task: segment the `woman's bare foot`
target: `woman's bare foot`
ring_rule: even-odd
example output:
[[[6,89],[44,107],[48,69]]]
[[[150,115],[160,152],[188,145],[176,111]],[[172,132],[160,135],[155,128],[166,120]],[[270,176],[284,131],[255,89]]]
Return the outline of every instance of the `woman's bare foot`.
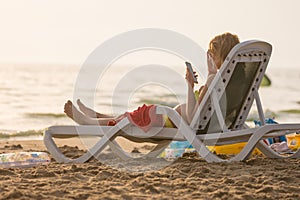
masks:
[[[65,103],[64,108],[64,112],[69,118],[73,119],[73,110],[72,112],[73,105],[71,101],[69,100]]]
[[[86,115],[93,118],[97,118],[97,113],[83,104],[80,100],[80,99],[77,100],[77,104],[79,107],[80,111],[84,113]]]
[[[77,100],[77,104],[79,107],[80,111],[84,113],[86,115],[92,118],[112,118],[112,116],[99,113],[96,112],[90,108],[89,108],[83,104],[80,100],[80,99]]]
[[[85,121],[86,116],[79,111],[77,109],[69,99],[66,104],[65,102],[64,109],[65,114],[79,124],[84,125],[82,124],[86,124]]]

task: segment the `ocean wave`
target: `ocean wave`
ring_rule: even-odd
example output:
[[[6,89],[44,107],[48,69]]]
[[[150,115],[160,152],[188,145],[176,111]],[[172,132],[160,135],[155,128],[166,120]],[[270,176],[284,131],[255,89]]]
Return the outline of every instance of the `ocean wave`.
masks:
[[[42,136],[44,131],[45,130],[28,130],[26,131],[20,131],[12,133],[6,133],[0,132],[0,139],[7,139],[16,137],[20,137],[37,136]]]
[[[156,99],[140,99],[138,102],[138,103],[143,104],[155,104],[165,106],[174,107],[178,104],[177,102],[167,101],[163,101]]]
[[[285,122],[298,122],[300,119],[300,109],[290,109],[284,110],[274,111],[267,109],[264,112],[265,118],[271,118],[277,120],[278,120],[278,122],[284,121]],[[256,111],[251,111],[248,116],[246,121],[248,122],[252,122],[255,120],[259,120],[259,116],[257,111],[255,110]]]
[[[24,115],[28,116],[26,117],[35,118],[45,117],[52,118],[63,118],[67,116],[63,113],[25,113]]]
[[[249,113],[246,121],[249,122],[253,122],[255,120],[259,120],[259,115],[257,111],[255,110],[256,111],[252,111]],[[271,118],[273,119],[278,117],[279,115],[279,114],[274,112],[274,111],[268,109],[267,108],[264,112],[265,117],[267,118]]]
[[[280,112],[291,114],[300,114],[300,109],[291,109],[287,110],[281,110]]]

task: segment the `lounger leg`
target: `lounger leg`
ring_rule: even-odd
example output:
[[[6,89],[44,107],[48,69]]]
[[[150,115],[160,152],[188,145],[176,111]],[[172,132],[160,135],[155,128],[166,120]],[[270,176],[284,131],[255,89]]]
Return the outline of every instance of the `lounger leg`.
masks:
[[[156,157],[161,154],[170,143],[172,141],[168,140],[164,140],[159,142],[158,143],[150,152],[145,155],[145,157],[149,157],[152,158]],[[126,161],[133,159],[134,159],[129,153],[125,152],[119,144],[114,140],[115,141],[110,141],[113,143],[109,145],[113,152],[117,154],[120,158]]]
[[[105,134],[104,135],[89,151],[90,154],[96,156],[94,157],[98,157],[101,151],[114,140],[117,136],[119,131],[129,125],[129,122],[127,118],[125,118],[116,125],[114,126]],[[126,156],[125,152],[124,153]]]
[[[204,158],[207,162],[226,162],[228,161],[220,158],[208,149],[204,143],[199,139],[198,139],[193,131],[185,122],[180,122],[182,123],[178,126],[177,126],[179,130],[187,140],[193,146],[200,156],[200,157]]]
[[[145,157],[154,158],[161,154],[170,143],[172,141],[168,140],[164,140],[164,141],[159,142],[151,151],[144,156]],[[133,159],[134,159],[130,154],[130,153],[125,152],[122,148],[116,141],[112,141],[113,144],[111,144],[109,145],[112,151],[117,154],[120,158],[126,161]]]
[[[129,153],[125,152],[119,144],[114,140],[110,142],[112,143],[108,145],[110,146],[110,147],[113,152],[119,156],[122,160],[127,161],[132,159],[132,158]]]
[[[172,109],[168,107],[162,106],[158,106],[156,112],[157,110],[157,114],[164,114],[168,116],[178,129],[178,130],[195,149],[201,157],[205,159],[208,162],[225,162],[227,161],[220,158],[210,151],[203,142],[199,139],[197,137],[194,131],[187,124],[181,117],[179,114]]]
[[[278,153],[265,144],[264,142],[260,141],[257,145],[256,147],[266,156],[270,158],[300,158],[300,150],[299,148],[296,152],[292,154],[287,156],[283,156]]]
[[[268,157],[273,158],[299,158],[300,154],[299,150],[294,154],[290,156],[283,156],[279,154],[263,143],[261,140],[265,135],[273,131],[281,131],[285,130],[287,131],[294,130],[298,130],[300,126],[299,124],[278,124],[274,125],[266,125],[257,130],[250,138],[245,146],[242,150],[238,155],[231,159],[233,161],[239,161],[247,159],[254,149],[256,147],[265,155]]]
[[[172,141],[167,140],[166,142],[165,140],[160,142],[150,151],[150,152],[144,155],[144,157],[154,158],[160,155],[170,143]],[[113,141],[111,141],[115,144],[110,144],[110,147],[114,153],[115,153],[122,159],[126,161],[133,159],[134,159],[130,154],[126,152],[119,146],[117,142]]]
[[[52,135],[51,131],[45,131],[44,138],[44,143],[48,150],[56,161],[62,163],[71,163],[69,162],[76,163],[83,163],[89,160],[92,156],[96,156],[100,154],[100,153],[106,146],[110,144],[118,134],[119,131],[126,126],[129,125],[129,121],[126,118],[121,121],[116,126],[112,126],[107,133],[105,133],[101,139],[91,148],[84,154],[78,158],[74,159],[68,158],[62,153],[55,143],[53,139],[53,135]],[[77,134],[80,135],[80,132]]]
[[[168,146],[172,141],[168,140],[164,140],[162,141],[155,146],[154,149],[152,149],[149,153],[145,155],[147,157],[154,158],[160,155]]]
[[[273,150],[262,141],[258,142],[258,143],[256,147],[266,156],[270,158],[279,158],[283,157],[281,156],[276,152]]]
[[[68,163],[72,162],[77,163],[83,163],[89,160],[92,156],[90,153],[91,152],[88,152],[79,157],[80,158],[73,159],[66,157],[60,150],[55,143],[53,139],[52,134],[50,131],[45,131],[44,136],[44,143],[46,147],[52,156],[57,162],[62,163]]]

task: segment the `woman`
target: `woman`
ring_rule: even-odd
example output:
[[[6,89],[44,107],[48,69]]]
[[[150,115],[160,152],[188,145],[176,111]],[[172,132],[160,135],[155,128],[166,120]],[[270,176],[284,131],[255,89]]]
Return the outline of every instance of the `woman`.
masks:
[[[190,124],[198,107],[215,75],[220,68],[226,57],[232,48],[239,43],[239,39],[236,35],[229,33],[224,33],[216,36],[211,40],[209,44],[209,48],[207,52],[208,76],[207,80],[205,85],[201,86],[198,92],[199,94],[198,99],[195,98],[194,89],[194,83],[193,74],[186,68],[186,79],[188,86],[187,103],[178,105],[174,108],[182,117],[188,124]],[[78,100],[77,103],[79,107],[80,111],[73,105],[71,101],[67,102],[64,107],[64,112],[71,118],[79,124],[84,125],[107,125],[114,121],[113,125],[125,116],[123,115],[116,117],[95,112],[95,111],[87,107]]]

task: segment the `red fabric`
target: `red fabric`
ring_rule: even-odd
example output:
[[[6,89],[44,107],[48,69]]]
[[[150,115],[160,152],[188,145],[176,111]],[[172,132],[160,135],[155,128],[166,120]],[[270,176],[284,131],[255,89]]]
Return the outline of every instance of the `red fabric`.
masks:
[[[122,119],[125,117],[127,117],[131,123],[140,128],[145,132],[149,131],[152,128],[150,127],[159,126],[163,126],[163,119],[162,115],[157,115],[156,112],[156,107],[157,106],[153,105],[148,106],[144,104],[142,107],[140,107],[132,112],[127,112],[118,119],[116,120],[109,121],[108,124],[112,126],[116,124]]]

